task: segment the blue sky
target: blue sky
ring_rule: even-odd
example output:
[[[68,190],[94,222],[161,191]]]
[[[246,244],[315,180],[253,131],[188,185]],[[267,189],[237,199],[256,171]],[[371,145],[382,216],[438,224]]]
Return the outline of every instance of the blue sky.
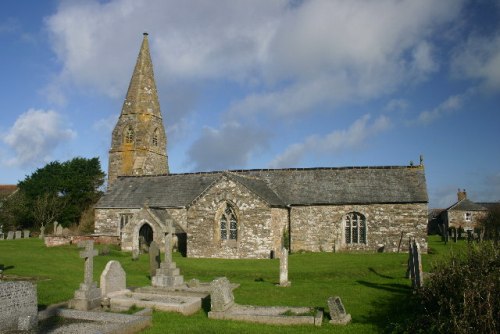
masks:
[[[64,161],[76,157],[99,157],[105,172],[112,129],[120,112],[144,32],[148,32],[163,117],[167,131],[170,172],[183,172],[253,168],[322,167],[406,165],[423,155],[431,207],[446,207],[455,201],[457,188],[465,188],[470,199],[477,201],[500,201],[500,0],[392,0],[244,1],[222,0],[213,1],[121,0],[97,1],[26,1],[4,0],[0,13],[0,184],[14,184],[52,160]]]

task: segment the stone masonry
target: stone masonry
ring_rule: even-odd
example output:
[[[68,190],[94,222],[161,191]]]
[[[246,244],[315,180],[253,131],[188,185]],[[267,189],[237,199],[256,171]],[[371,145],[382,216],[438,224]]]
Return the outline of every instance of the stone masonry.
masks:
[[[30,282],[22,281],[18,281],[16,282],[0,282],[0,332],[11,330],[29,330],[35,327],[37,323],[37,293],[36,286]]]

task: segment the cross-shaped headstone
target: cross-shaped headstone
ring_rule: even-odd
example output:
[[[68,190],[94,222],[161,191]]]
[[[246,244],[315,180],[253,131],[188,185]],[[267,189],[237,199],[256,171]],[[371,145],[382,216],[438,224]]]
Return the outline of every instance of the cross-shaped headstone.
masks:
[[[165,236],[165,262],[168,263],[172,263],[172,237],[173,229],[172,222],[171,220],[167,223],[168,225],[167,230],[168,230],[167,234]]]
[[[98,256],[98,251],[93,249],[93,240],[89,240],[78,243],[78,248],[86,248],[79,253],[80,257],[85,259],[85,263],[84,284],[91,285],[93,281],[93,257]]]

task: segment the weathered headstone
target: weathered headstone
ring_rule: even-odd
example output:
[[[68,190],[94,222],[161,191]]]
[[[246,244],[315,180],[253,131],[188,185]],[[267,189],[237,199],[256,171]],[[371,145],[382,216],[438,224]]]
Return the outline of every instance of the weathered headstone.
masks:
[[[79,290],[75,291],[74,298],[70,302],[70,307],[79,310],[88,310],[96,308],[100,306],[101,298],[101,290],[97,286],[96,282],[93,282],[93,257],[98,256],[98,251],[93,249],[93,240],[88,240],[77,244],[81,248],[86,248],[80,252],[80,257],[85,259],[84,282],[80,284]]]
[[[12,231],[8,231],[7,236],[7,240],[13,240],[14,238],[14,232]]]
[[[160,250],[156,242],[152,241],[149,248],[150,271],[150,276],[151,278],[156,275],[156,271],[160,266],[161,261],[160,254]]]
[[[23,230],[23,238],[29,238],[30,236],[30,231],[28,230]]]
[[[186,283],[189,288],[195,288],[200,286],[200,281],[197,279],[193,278]]]
[[[109,293],[117,291],[121,291],[126,289],[126,274],[121,265],[118,261],[113,260],[108,262],[100,277],[100,287],[103,297],[108,295]]]
[[[22,231],[15,231],[15,239],[21,239],[22,237]]]
[[[56,235],[57,235],[57,227],[59,223],[56,221],[54,221],[53,226],[53,234]]]
[[[288,279],[288,250],[285,248],[283,248],[282,251],[280,258],[280,281],[279,286],[284,287],[288,287],[292,284],[291,283]]]
[[[36,286],[30,282],[22,281],[11,281],[9,282],[0,282],[0,332],[14,330],[27,331],[33,329],[37,324],[37,295]]]
[[[137,261],[139,258],[139,250],[137,249],[133,249],[132,252],[132,259],[133,261]]]
[[[226,277],[221,277],[214,279],[211,283],[211,292],[210,296],[211,300],[211,311],[217,312],[221,312],[225,311],[234,305],[234,297],[231,285],[229,281]]]
[[[62,233],[63,236],[67,236],[70,235],[71,232],[70,232],[69,228],[63,228]]]
[[[55,234],[59,236],[63,234],[63,229],[62,225],[57,225]]]
[[[0,225],[0,240],[3,240],[4,238],[3,225]]]
[[[340,298],[341,297],[336,296],[334,297],[329,297],[327,301],[330,313],[330,319],[331,317],[330,323],[333,324],[344,325],[348,324],[351,320],[351,315],[347,313],[343,304]]]
[[[41,226],[40,228],[40,232],[39,237],[40,239],[44,239],[45,237],[45,226]]]

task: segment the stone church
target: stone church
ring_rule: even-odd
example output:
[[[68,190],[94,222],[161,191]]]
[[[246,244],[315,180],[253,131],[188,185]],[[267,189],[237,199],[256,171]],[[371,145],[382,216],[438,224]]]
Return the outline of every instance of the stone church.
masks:
[[[218,171],[194,173],[170,173],[168,166],[167,143],[149,49],[148,37],[145,33],[143,41],[119,119],[113,132],[109,156],[108,189],[95,207],[95,233],[118,237],[124,250],[140,249],[142,243],[148,244],[153,240],[162,244],[166,233],[175,233],[178,250],[189,257],[224,258],[268,258],[279,255],[283,246],[287,245],[291,252],[306,251],[385,251],[391,252],[407,250],[407,238],[412,235],[421,243],[424,253],[427,248],[426,236],[428,200],[423,162],[418,165],[400,166],[301,168]]]

